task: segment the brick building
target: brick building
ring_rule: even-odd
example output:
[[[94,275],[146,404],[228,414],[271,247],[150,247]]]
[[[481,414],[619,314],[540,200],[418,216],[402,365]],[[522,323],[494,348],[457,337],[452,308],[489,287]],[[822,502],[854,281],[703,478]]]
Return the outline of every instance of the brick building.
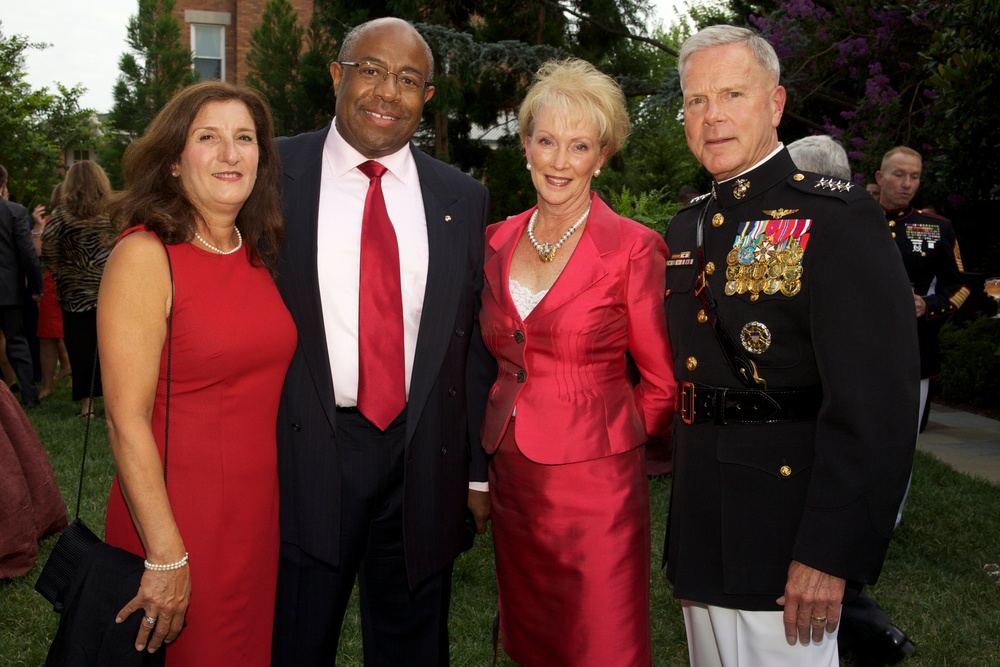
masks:
[[[245,83],[248,72],[246,57],[250,47],[251,31],[259,25],[267,0],[177,0],[172,13],[182,25],[181,35],[183,44],[193,51],[193,66],[200,74],[202,79],[221,79],[235,83]],[[301,26],[307,26],[313,10],[313,0],[289,0]]]

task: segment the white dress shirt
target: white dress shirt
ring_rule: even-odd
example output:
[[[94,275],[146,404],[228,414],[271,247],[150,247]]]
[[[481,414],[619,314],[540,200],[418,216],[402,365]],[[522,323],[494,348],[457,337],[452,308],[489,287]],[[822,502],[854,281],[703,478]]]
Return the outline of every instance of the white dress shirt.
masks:
[[[360,274],[360,243],[364,205],[370,179],[356,168],[368,160],[343,139],[333,123],[324,145],[320,193],[317,239],[317,268],[324,323],[337,407],[357,406],[358,378],[358,325]],[[402,293],[406,392],[408,396],[428,271],[428,249],[427,228],[418,173],[408,144],[396,153],[377,159],[388,171],[382,176],[382,187],[387,210],[396,235],[400,256],[400,278]]]

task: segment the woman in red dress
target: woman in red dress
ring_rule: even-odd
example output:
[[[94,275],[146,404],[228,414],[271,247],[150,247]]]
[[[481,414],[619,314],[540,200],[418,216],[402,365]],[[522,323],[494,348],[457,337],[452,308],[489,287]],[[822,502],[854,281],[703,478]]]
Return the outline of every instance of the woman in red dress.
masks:
[[[484,340],[498,361],[498,377],[491,393],[482,432],[483,445],[492,456],[489,479],[503,650],[522,666],[637,667],[651,664],[649,601],[650,549],[648,488],[642,449],[647,433],[665,432],[672,416],[675,391],[663,303],[667,248],[658,233],[617,215],[590,190],[591,180],[624,142],[630,122],[618,84],[582,60],[569,60],[544,64],[519,111],[519,127],[537,196],[537,207],[487,228],[485,276],[481,322]],[[642,378],[634,388],[626,376],[626,352],[632,355]]]
[[[39,340],[39,351],[42,386],[38,398],[43,399],[52,394],[54,382],[71,375],[71,366],[63,339],[64,335],[62,311],[56,297],[56,285],[50,269],[43,265],[43,292],[38,304],[38,317],[37,336]],[[43,205],[38,205],[32,213],[35,224],[32,230],[32,240],[37,254],[41,256],[41,236],[49,218]],[[61,203],[62,181],[54,186],[50,199],[49,211],[54,211]],[[60,374],[56,375],[57,362]]]
[[[145,616],[135,641],[137,650],[155,651],[168,642],[167,663],[181,666],[269,665],[279,544],[277,459],[275,431],[279,393],[296,344],[295,327],[279,296],[270,273],[282,235],[277,183],[279,168],[269,111],[256,91],[220,82],[206,82],[183,89],[166,105],[141,138],[126,150],[123,166],[128,189],[114,197],[109,211],[120,228],[128,227],[108,261],[99,295],[98,324],[109,438],[117,469],[107,511],[106,540],[145,557],[147,567],[136,595],[118,614],[120,620],[139,610]],[[164,477],[164,437],[167,426],[166,481]]]

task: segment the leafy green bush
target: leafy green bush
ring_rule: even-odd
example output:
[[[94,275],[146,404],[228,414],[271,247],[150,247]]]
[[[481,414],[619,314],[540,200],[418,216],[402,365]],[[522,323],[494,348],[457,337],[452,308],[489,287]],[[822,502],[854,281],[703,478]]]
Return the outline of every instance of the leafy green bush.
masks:
[[[636,221],[662,234],[666,231],[667,225],[680,208],[672,194],[665,189],[654,189],[634,195],[628,187],[624,186],[620,193],[610,192],[611,207],[620,215]]]
[[[941,329],[940,342],[943,357],[941,381],[941,387],[944,398],[962,404],[977,407],[1000,404],[1000,319],[989,317],[981,317],[964,323],[947,322]]]

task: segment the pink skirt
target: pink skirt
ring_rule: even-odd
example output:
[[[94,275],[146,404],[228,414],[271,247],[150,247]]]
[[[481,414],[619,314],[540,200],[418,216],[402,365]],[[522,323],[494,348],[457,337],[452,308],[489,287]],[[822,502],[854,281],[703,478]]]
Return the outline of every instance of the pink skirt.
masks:
[[[650,588],[650,521],[646,469],[641,448],[596,460],[558,465],[541,465],[526,458],[516,445],[513,418],[490,465],[489,477],[502,644],[504,651],[522,667],[564,665],[579,667],[638,667],[651,664],[649,592]]]

